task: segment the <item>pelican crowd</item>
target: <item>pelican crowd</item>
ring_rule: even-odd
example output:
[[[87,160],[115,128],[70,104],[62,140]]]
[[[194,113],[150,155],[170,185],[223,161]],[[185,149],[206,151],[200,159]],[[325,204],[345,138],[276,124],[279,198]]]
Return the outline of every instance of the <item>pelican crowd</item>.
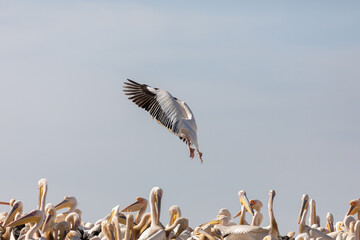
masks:
[[[314,199],[310,199],[307,193],[302,196],[298,220],[299,228],[296,235],[294,230],[282,236],[274,215],[273,202],[276,194],[274,190],[269,191],[268,211],[270,226],[261,226],[264,215],[260,212],[264,204],[258,199],[248,199],[245,191],[240,190],[238,194],[242,210],[233,217],[228,209],[224,208],[219,210],[218,215],[212,219],[204,220],[204,223],[198,226],[190,226],[188,218],[182,216],[180,207],[176,205],[171,206],[169,210],[169,223],[165,224],[160,222],[161,202],[163,191],[160,187],[154,187],[151,191],[148,199],[139,196],[135,202],[122,209],[118,205],[112,208],[111,212],[94,223],[84,222],[82,218],[82,211],[78,208],[77,199],[73,196],[67,196],[56,204],[46,203],[48,183],[47,179],[40,179],[38,183],[39,195],[38,208],[27,213],[23,212],[23,201],[12,199],[8,202],[0,202],[0,204],[11,206],[9,211],[0,212],[0,232],[1,240],[43,239],[56,240],[70,239],[77,240],[81,239],[102,240],[133,240],[142,239],[165,240],[170,239],[185,240],[243,240],[300,239],[305,240],[312,239],[321,240],[325,239],[346,240],[359,240],[360,222],[360,199],[351,200],[349,210],[345,214],[345,218],[335,223],[333,215],[329,212],[326,217],[326,224],[321,226],[319,217],[316,213],[316,204]],[[252,214],[252,223],[246,222],[245,215]],[[151,210],[147,213],[148,202]],[[307,223],[307,215],[309,211],[309,217]],[[239,216],[239,223],[235,220]],[[62,213],[57,211],[65,209]]]

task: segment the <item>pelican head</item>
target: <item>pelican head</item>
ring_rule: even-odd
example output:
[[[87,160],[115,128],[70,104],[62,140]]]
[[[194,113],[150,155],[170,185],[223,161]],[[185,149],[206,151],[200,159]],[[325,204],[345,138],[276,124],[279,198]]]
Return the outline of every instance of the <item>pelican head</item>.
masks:
[[[21,212],[23,208],[23,204],[22,201],[18,200],[16,201],[12,199],[10,202],[10,204],[12,207],[12,208],[6,217],[3,223],[3,226],[5,226],[12,221],[15,217],[17,213]]]
[[[353,215],[359,212],[360,210],[360,199],[353,199],[355,200],[351,200],[350,203],[349,201],[350,207],[346,215],[346,216]]]
[[[134,212],[138,211],[142,208],[146,206],[147,206],[148,202],[145,198],[137,197],[136,202],[133,203],[126,207],[122,210],[120,211],[123,212]]]
[[[46,193],[47,191],[48,183],[47,179],[43,178],[38,181],[38,185],[37,186],[39,190],[39,196],[38,205],[38,209],[43,210],[44,210],[45,204]]]
[[[45,232],[51,231],[55,225],[55,221],[56,213],[55,207],[50,203],[46,205],[45,210],[46,216],[43,227],[42,226],[42,231]]]
[[[12,227],[24,224],[31,222],[36,222],[34,223],[43,222],[45,217],[44,218],[44,214],[41,210],[35,209],[37,210],[34,210],[20,218],[4,226],[8,227]]]
[[[231,214],[230,211],[226,208],[223,208],[219,210],[218,215],[224,215],[228,217],[230,221],[231,218]]]
[[[64,208],[68,208],[69,209],[68,212],[71,209],[75,209],[77,205],[77,201],[75,197],[71,196],[65,196],[63,201],[59,203],[56,206],[55,204],[55,208],[57,211]]]
[[[275,190],[271,190],[270,189],[269,194],[272,198],[273,201],[273,197],[274,198],[276,194]]]
[[[326,216],[326,226],[329,231],[329,232],[333,232],[334,230],[334,218],[333,216],[329,211]]]
[[[113,208],[109,217],[107,220],[110,224],[112,222],[114,217],[117,218],[117,221],[122,224],[126,224],[126,216],[119,212],[119,208],[120,206],[118,205]]]
[[[299,225],[303,214],[305,210],[306,209],[307,209],[309,201],[309,198],[308,194],[303,194],[302,198],[302,202],[300,212],[298,218],[298,223]]]
[[[263,206],[263,204],[260,200],[256,199],[252,199],[251,198],[250,203],[252,207],[255,211],[260,211],[260,210]]]
[[[174,205],[169,208],[170,222],[170,226],[174,223],[177,218],[181,217],[181,211],[179,206],[178,205]]]
[[[246,192],[244,190],[240,190],[238,194],[238,196],[240,200],[241,205],[244,205],[247,211],[251,213],[253,216],[254,214],[254,212],[249,200],[248,199],[246,195]]]
[[[158,212],[158,216],[156,217],[158,217],[157,221],[159,222],[160,218],[161,206],[161,201],[163,193],[163,190],[159,187],[154,187],[153,190],[154,195],[155,199],[155,204],[157,208]]]

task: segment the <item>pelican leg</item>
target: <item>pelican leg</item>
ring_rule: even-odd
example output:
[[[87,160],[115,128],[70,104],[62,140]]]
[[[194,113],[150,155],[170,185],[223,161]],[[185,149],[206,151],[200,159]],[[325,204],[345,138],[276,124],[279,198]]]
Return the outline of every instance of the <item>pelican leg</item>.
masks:
[[[186,139],[186,143],[189,151],[190,153],[190,158],[192,158],[193,160],[194,156],[194,151],[196,150],[190,147],[191,145],[191,144],[190,140]]]
[[[203,155],[200,151],[196,150],[197,154],[199,157],[201,161],[201,165],[203,162],[202,155]]]

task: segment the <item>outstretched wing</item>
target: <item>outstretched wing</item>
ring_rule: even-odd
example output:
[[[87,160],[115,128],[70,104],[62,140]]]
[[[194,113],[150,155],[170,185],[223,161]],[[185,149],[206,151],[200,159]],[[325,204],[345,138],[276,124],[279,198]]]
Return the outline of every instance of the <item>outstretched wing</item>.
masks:
[[[137,105],[142,108],[149,112],[156,120],[175,134],[178,135],[180,131],[180,123],[182,120],[182,114],[181,109],[176,100],[169,92],[157,88],[153,88],[145,84],[140,84],[127,78],[128,82],[123,82],[125,83],[124,88],[125,95],[130,95],[129,99]]]

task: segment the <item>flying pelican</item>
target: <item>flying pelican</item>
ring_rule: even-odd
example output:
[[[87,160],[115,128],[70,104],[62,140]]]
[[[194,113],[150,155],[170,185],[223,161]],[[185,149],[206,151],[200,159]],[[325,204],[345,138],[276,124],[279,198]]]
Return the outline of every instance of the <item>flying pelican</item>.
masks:
[[[139,221],[140,223],[142,217],[146,210],[148,205],[148,201],[145,198],[137,197],[136,202],[135,202],[124,208],[121,212],[138,212],[135,218],[135,224],[139,224]]]
[[[312,238],[321,238],[324,240],[330,240],[334,239],[332,238],[326,234],[317,229],[311,227],[305,224],[305,221],[308,209],[309,198],[307,194],[303,194],[302,198],[302,202],[300,211],[298,219],[299,229],[299,234],[304,233],[308,233],[311,239]]]
[[[239,224],[242,225],[248,225],[248,224],[245,219],[245,216],[246,210],[252,214],[253,216],[254,214],[254,212],[244,190],[240,190],[238,194],[239,200],[240,198],[241,207],[241,211],[236,214],[233,218],[235,218],[240,215],[240,217]]]
[[[35,239],[34,237],[35,233],[39,230],[42,225],[44,221],[45,217],[44,213],[40,210],[36,209],[27,214],[20,218],[6,225],[6,227],[11,227],[20,225],[32,222],[36,224],[30,228],[26,234],[25,239],[26,240]],[[45,240],[46,239],[42,238],[40,239],[44,239]]]
[[[190,146],[194,145],[197,153],[202,163],[203,163],[202,154],[199,150],[199,147],[197,139],[197,125],[194,116],[192,112],[185,102],[172,96],[169,92],[157,88],[153,88],[145,84],[140,84],[127,78],[128,82],[125,82],[124,89],[125,95],[130,95],[129,99],[139,106],[147,111],[161,124],[186,143],[190,153],[190,157],[193,158],[195,149]]]
[[[151,219],[151,224],[150,228],[147,229],[140,235],[139,240],[165,240],[166,238],[166,234],[163,227],[161,225],[159,220],[160,220],[161,201],[162,197],[163,191],[160,187],[155,187],[151,190],[149,199],[150,203]],[[156,205],[157,207],[157,212],[156,209]]]

